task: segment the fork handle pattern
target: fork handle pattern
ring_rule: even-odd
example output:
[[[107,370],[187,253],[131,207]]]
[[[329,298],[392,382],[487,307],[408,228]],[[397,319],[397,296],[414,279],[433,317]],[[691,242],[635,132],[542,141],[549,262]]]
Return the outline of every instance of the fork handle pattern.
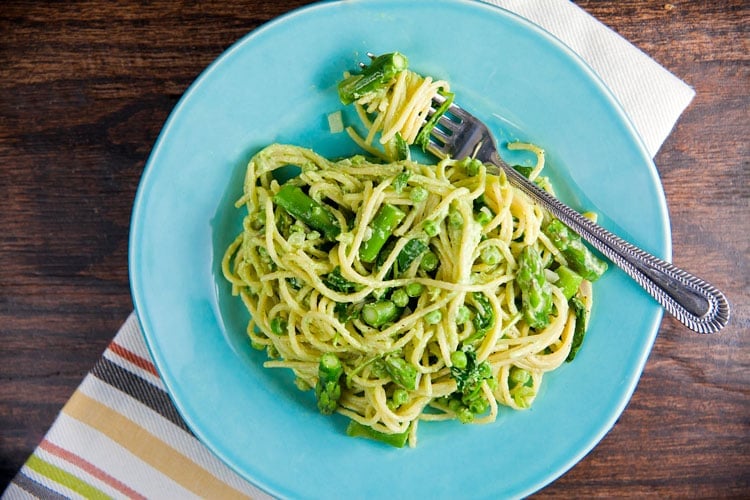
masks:
[[[567,225],[635,280],[639,284],[663,306],[665,310],[690,329],[700,333],[715,333],[722,329],[728,322],[730,314],[730,306],[724,294],[712,285],[669,263],[650,254],[597,225],[534,184],[508,165],[495,152],[490,159],[493,164],[504,171],[509,181],[549,211],[562,222]]]

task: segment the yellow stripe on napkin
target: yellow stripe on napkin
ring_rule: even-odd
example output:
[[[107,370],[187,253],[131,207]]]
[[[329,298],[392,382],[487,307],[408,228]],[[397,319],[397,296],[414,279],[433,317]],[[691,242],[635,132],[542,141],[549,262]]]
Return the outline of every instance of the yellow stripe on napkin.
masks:
[[[148,464],[157,469],[187,489],[202,497],[249,498],[241,492],[224,483],[183,455],[163,441],[121,414],[80,392],[76,391],[63,409],[64,413],[101,432]]]

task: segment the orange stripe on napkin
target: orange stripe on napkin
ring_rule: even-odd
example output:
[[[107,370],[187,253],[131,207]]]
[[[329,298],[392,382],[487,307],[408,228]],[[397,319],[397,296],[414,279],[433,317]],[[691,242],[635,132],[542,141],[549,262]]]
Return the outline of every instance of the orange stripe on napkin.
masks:
[[[101,432],[148,464],[157,469],[187,489],[202,497],[239,498],[250,498],[223,482],[172,447],[123,415],[78,391],[76,391],[62,410],[66,414]]]
[[[158,373],[153,363],[120,345],[113,341],[109,345],[108,349],[117,355],[135,365],[151,373],[158,377]]]

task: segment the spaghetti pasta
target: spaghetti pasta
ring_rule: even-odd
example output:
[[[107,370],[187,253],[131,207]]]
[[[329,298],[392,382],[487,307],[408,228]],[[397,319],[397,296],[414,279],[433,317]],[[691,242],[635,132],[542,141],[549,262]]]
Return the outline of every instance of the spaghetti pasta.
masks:
[[[518,265],[523,248],[534,247],[549,268],[557,251],[548,240],[540,237],[547,215],[503,179],[489,175],[482,165],[476,175],[467,175],[466,162],[445,159],[435,167],[407,160],[387,164],[371,163],[360,156],[333,162],[301,147],[275,144],[264,149],[248,163],[244,194],[237,204],[247,209],[242,231],[227,250],[222,263],[223,272],[252,315],[247,331],[255,347],[266,348],[271,359],[265,366],[291,368],[302,387],[316,387],[321,354],[334,352],[343,364],[345,377],[338,412],[386,434],[415,430],[418,419],[470,419],[455,377],[456,352],[471,352],[477,366],[486,363],[492,373],[480,381],[477,421],[493,421],[497,411],[496,403],[523,409],[532,403],[544,373],[557,368],[569,355],[576,319],[560,289],[551,283],[554,310],[548,325],[534,330],[525,320],[519,305]],[[274,201],[281,188],[273,173],[290,164],[301,168],[301,174],[283,185],[299,186],[334,216],[341,232],[332,240],[295,218]],[[384,206],[396,207],[405,214],[372,264],[358,258],[364,243],[373,238],[373,222]],[[415,368],[415,379],[406,401],[396,407],[393,395],[402,388],[383,367],[383,360],[393,355]],[[399,314],[380,326],[369,325],[361,312],[367,304],[392,303],[400,290],[406,292],[407,303],[394,304]],[[398,265],[411,241],[421,242],[422,253],[406,266]],[[424,265],[427,255],[436,255],[441,265],[433,269]],[[487,329],[476,319],[482,315],[493,318],[493,325]],[[413,201],[412,193],[426,188],[428,195],[421,201]],[[483,225],[478,213],[493,214]]]
[[[397,136],[412,144],[426,118],[424,106],[435,92],[447,90],[447,84],[402,70],[383,89],[355,100],[367,132],[362,137],[349,127],[350,134],[370,152],[377,150],[381,161],[359,156],[333,161],[303,147],[273,143],[255,155],[247,166],[243,194],[236,205],[246,209],[241,232],[227,249],[222,262],[222,272],[251,315],[247,331],[253,345],[268,352],[267,367],[293,370],[299,389],[314,389],[322,413],[338,412],[352,419],[355,436],[364,428],[375,438],[401,436],[415,446],[418,421],[458,418],[462,422],[489,423],[496,418],[499,404],[519,410],[531,406],[545,374],[571,358],[580,343],[592,297],[589,281],[577,278],[558,243],[559,234],[546,234],[552,218],[502,177],[489,175],[484,165],[472,159],[445,159],[432,166],[405,159],[393,161],[388,146]],[[283,184],[276,178],[280,168],[297,166],[302,173]],[[515,145],[537,153],[536,177],[543,166],[543,151],[531,145]]]

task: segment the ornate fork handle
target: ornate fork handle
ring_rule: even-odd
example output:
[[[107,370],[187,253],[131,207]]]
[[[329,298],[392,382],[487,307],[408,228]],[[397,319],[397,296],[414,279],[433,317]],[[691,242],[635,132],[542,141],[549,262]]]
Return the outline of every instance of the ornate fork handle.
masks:
[[[729,320],[730,306],[725,296],[715,287],[677,267],[654,256],[629,243],[586,218],[531,182],[500,159],[496,151],[484,146],[477,154],[477,158],[492,163],[504,172],[509,181],[549,211],[562,222],[567,225],[629,275],[647,291],[671,314],[690,329],[700,333],[715,333],[724,327]]]

